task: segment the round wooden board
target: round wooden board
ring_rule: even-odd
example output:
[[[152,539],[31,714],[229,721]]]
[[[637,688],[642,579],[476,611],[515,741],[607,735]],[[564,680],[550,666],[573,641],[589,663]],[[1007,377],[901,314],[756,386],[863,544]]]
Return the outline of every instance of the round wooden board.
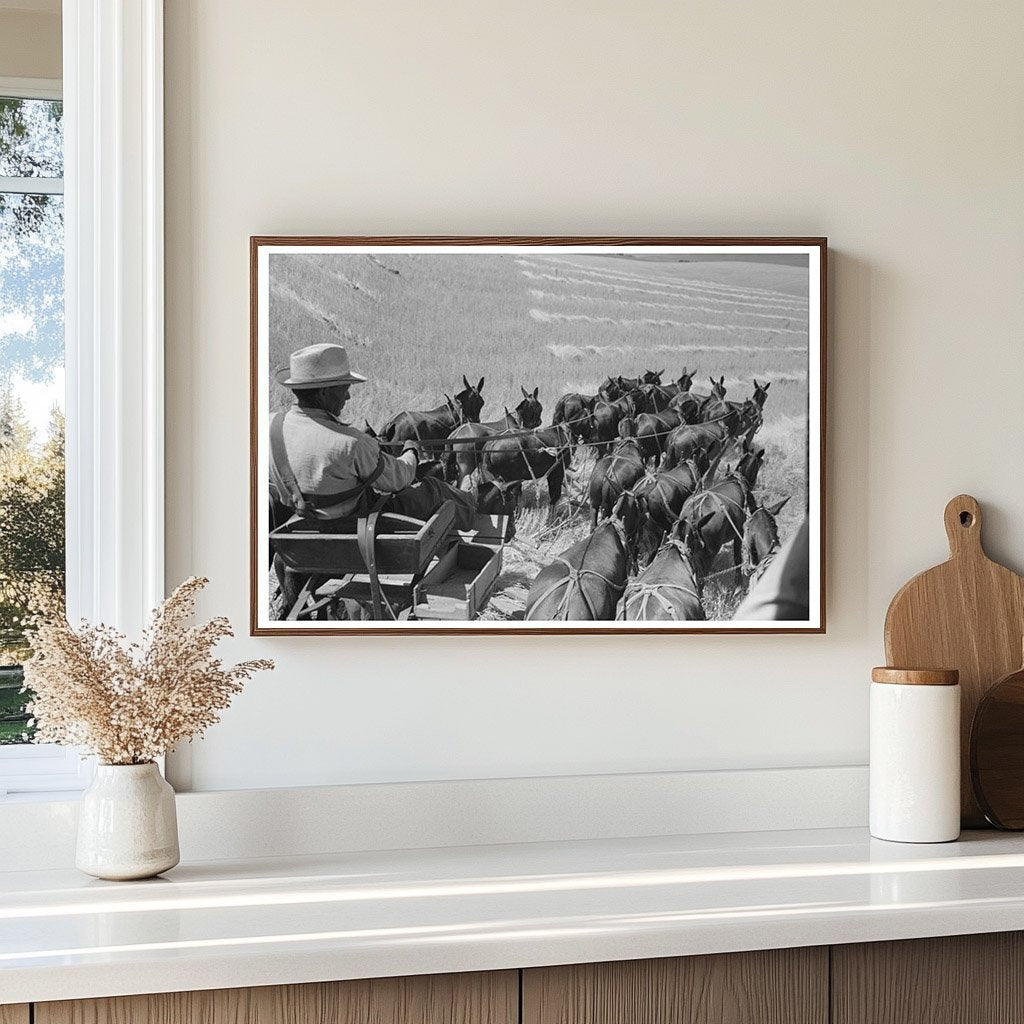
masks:
[[[999,828],[1018,830],[1024,829],[1024,667],[996,682],[980,701],[972,725],[970,743],[970,776],[975,798],[989,822]]]

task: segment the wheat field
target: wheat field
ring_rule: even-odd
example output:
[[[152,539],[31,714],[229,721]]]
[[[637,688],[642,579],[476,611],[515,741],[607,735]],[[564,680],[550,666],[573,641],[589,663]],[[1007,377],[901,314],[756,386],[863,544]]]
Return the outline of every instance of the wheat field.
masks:
[[[741,400],[752,394],[752,379],[772,382],[758,439],[766,454],[756,493],[767,502],[790,497],[778,520],[783,542],[808,513],[808,274],[806,256],[715,257],[534,252],[517,253],[273,253],[269,257],[269,321],[270,371],[287,363],[289,353],[308,344],[333,341],[346,345],[353,368],[370,379],[354,389],[344,418],[359,428],[366,422],[378,429],[399,410],[434,408],[461,389],[463,374],[473,383],[484,377],[482,420],[496,419],[519,402],[522,388],[538,388],[548,424],[559,396],[572,391],[593,394],[607,375],[639,376],[646,370],[663,370],[665,383],[678,377],[684,366],[695,373],[694,389],[709,390],[708,376],[725,376],[729,399]],[[548,509],[547,495],[528,485],[498,586],[483,619],[520,618],[529,581],[553,556],[584,535],[589,526],[584,500],[593,455],[579,452],[558,509]],[[704,590],[707,618],[728,619],[746,590],[738,574],[721,573]],[[292,395],[270,376],[270,411],[289,405]],[[713,570],[727,569],[732,557],[724,551]]]

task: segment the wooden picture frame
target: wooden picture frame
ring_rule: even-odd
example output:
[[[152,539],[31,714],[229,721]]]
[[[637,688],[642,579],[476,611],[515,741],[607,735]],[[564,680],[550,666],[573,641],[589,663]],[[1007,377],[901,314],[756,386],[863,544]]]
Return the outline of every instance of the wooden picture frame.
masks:
[[[825,509],[827,240],[819,237],[415,237],[255,236],[250,239],[250,627],[252,636],[611,633],[816,634],[825,633]],[[395,510],[406,498],[368,497],[326,510],[315,506],[325,486],[321,442],[287,438],[311,411],[305,406],[286,411],[290,393],[273,376],[289,379],[308,406],[310,389],[286,367],[294,351],[323,342],[345,346],[352,370],[370,379],[351,388],[342,430],[320,409],[311,413],[352,446],[355,424],[384,433],[379,450],[399,457],[405,436],[417,439],[432,473],[452,477],[474,468],[461,487],[513,515],[515,538],[498,513],[468,521],[458,498],[415,518]],[[612,450],[643,457],[643,476],[630,481],[601,477],[601,496],[620,499],[588,544],[589,488],[599,457]],[[774,514],[780,541],[766,557],[772,532],[759,536],[755,510],[770,514],[784,497],[789,502]],[[270,449],[270,422],[281,413],[279,456],[289,467],[282,478]],[[638,578],[644,561],[661,553],[664,572]],[[705,618],[581,618],[617,615],[705,614]],[[670,479],[657,474],[690,452],[689,480],[680,461]],[[696,494],[675,521],[676,505],[692,482]],[[734,496],[725,484],[738,476],[754,482]],[[579,415],[551,424],[580,397]],[[469,433],[460,440],[440,435],[448,425]],[[752,598],[747,569],[763,574]],[[618,455],[599,472],[620,471]],[[593,561],[607,551],[615,566]],[[642,382],[663,370],[659,385]]]

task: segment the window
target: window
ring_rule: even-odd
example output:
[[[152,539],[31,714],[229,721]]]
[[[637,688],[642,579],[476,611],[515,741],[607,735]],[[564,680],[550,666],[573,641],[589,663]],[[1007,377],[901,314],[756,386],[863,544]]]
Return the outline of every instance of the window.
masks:
[[[44,605],[63,605],[65,582],[64,389],[64,262],[63,109],[51,83],[30,83],[12,88],[0,79],[0,788],[29,788],[25,775],[51,788],[54,771],[63,785],[74,786],[79,776],[76,757],[51,746],[30,746],[33,729],[24,705],[30,696],[22,692],[21,663],[30,652],[30,639],[25,630],[25,617]]]
[[[65,593],[69,618],[109,623],[131,635],[139,634],[147,612],[164,596],[163,533],[163,0],[111,0],[102,4],[65,0],[63,7],[63,195],[55,161],[37,156],[38,165],[10,164],[2,173],[0,189],[9,203],[32,203],[17,196],[52,197],[35,205],[62,211],[64,238],[64,359],[66,367],[66,460],[63,486],[66,508]],[[70,750],[21,743],[0,745],[0,793],[44,792],[50,794],[81,788],[91,774],[91,764]],[[0,79],[0,98],[61,101],[61,84]],[[40,416],[46,421],[48,400],[44,394]],[[49,385],[59,391],[55,368]]]

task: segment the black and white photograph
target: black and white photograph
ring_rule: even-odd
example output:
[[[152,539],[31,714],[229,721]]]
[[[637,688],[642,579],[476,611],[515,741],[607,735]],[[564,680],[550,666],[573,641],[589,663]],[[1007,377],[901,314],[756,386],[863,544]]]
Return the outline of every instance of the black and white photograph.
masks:
[[[823,632],[823,447],[825,243],[823,239],[300,239],[252,238],[252,632],[258,634],[379,632]]]

